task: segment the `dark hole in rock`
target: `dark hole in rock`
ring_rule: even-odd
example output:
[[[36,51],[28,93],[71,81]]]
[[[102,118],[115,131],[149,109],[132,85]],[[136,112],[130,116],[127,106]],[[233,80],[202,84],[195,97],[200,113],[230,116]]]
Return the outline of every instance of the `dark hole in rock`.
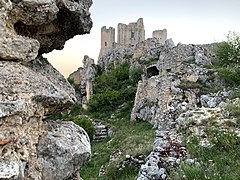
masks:
[[[22,1],[23,0],[9,0],[12,2],[17,4],[18,3]],[[6,0],[6,1],[7,1],[8,0]]]
[[[2,155],[6,154],[7,153],[7,149],[5,147],[2,151]]]
[[[171,69],[166,69],[167,72],[171,72]]]
[[[152,66],[152,67],[147,68],[147,77],[149,78],[153,76],[159,75],[159,71],[156,66]]]
[[[14,24],[14,28],[17,34],[22,36],[29,37],[30,37],[36,34],[37,32],[37,27],[33,26],[28,26],[23,23],[24,22],[19,21]]]

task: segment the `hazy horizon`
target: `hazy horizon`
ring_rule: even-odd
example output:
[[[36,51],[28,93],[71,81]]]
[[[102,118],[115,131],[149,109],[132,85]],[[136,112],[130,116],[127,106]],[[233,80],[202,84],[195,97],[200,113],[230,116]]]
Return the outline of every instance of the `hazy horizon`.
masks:
[[[93,27],[90,34],[77,36],[67,41],[63,50],[59,51],[56,50],[44,56],[48,58],[55,68],[56,68],[66,77],[81,66],[84,55],[87,55],[92,58],[97,62],[98,54],[100,50],[101,26],[114,27],[116,30],[118,22],[127,24],[131,22],[136,22],[141,16],[144,20],[146,38],[150,38],[153,30],[167,29],[168,33],[168,38],[172,38],[175,44],[179,43],[190,44],[204,44],[217,42],[225,40],[225,35],[230,31],[240,32],[240,13],[239,9],[240,5],[240,1],[235,0],[231,0],[224,2],[213,0],[211,2],[206,0],[198,1],[182,0],[184,1],[172,0],[162,2],[154,0],[134,0],[130,1],[124,0],[115,2],[110,0],[103,0],[99,1],[95,0],[90,10],[93,23]]]

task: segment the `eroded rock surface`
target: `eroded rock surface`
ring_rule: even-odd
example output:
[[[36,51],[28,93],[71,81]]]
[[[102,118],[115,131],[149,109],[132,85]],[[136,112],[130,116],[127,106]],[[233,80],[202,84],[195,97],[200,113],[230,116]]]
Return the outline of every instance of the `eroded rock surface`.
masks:
[[[15,60],[28,61],[34,59],[39,54],[47,53],[55,49],[62,49],[66,41],[67,40],[78,34],[82,34],[89,33],[92,26],[92,22],[90,16],[89,9],[92,3],[92,0],[70,1],[42,0],[36,1],[22,0],[18,1],[0,0],[0,33],[2,38],[0,40],[0,58],[11,60]]]
[[[37,1],[27,0],[14,1],[0,0],[0,103],[0,179],[39,179],[50,179],[45,176],[49,170],[46,164],[43,160],[46,154],[42,155],[45,150],[36,148],[39,143],[39,137],[41,136],[39,147],[44,147],[44,143],[48,143],[48,133],[62,131],[67,133],[72,132],[75,139],[73,142],[70,137],[65,137],[65,141],[66,145],[70,145],[72,149],[69,152],[66,148],[58,149],[58,153],[66,153],[70,157],[65,159],[65,165],[60,161],[54,153],[54,148],[52,156],[53,163],[51,168],[56,169],[61,166],[64,169],[70,168],[68,173],[51,176],[54,179],[64,179],[77,171],[88,159],[90,155],[90,146],[88,138],[85,132],[81,129],[72,124],[69,125],[70,131],[64,123],[60,128],[61,123],[57,123],[49,129],[46,125],[52,123],[47,121],[43,123],[43,118],[48,115],[60,112],[72,105],[76,100],[75,93],[72,87],[66,80],[41,54],[49,52],[54,49],[61,49],[66,41],[75,35],[89,33],[92,23],[88,9],[92,5],[92,0],[68,1],[42,0]],[[56,148],[62,137],[60,135],[58,140],[52,142],[51,146]],[[41,153],[41,158],[37,155]]]
[[[94,62],[94,59],[92,59],[86,55],[85,54],[83,61],[83,67],[78,68],[78,70],[74,72],[69,75],[69,79],[74,81],[73,84],[79,86],[80,86],[81,91],[76,94],[79,105],[80,103],[84,109],[87,109],[87,104],[92,96],[93,94],[93,83],[95,80],[97,73],[97,66]]]
[[[136,94],[134,107],[132,111],[131,118],[133,120],[140,119],[147,120],[157,127],[160,117],[164,110],[171,108],[176,109],[178,104],[183,102],[189,104],[190,106],[194,106],[203,102],[198,95],[201,94],[200,89],[201,84],[205,83],[209,86],[219,83],[208,77],[212,72],[202,66],[203,65],[211,64],[215,59],[214,49],[217,44],[203,45],[190,45],[178,44],[176,47],[166,45],[162,47],[155,47],[150,51],[159,52],[155,54],[156,63],[148,67],[144,78],[138,84],[138,89]],[[205,60],[200,61],[200,57]],[[198,55],[198,58],[194,57]],[[149,52],[149,50],[145,53]]]
[[[73,174],[80,170],[80,169],[84,164],[86,162],[90,159],[91,151],[90,142],[89,138],[87,134],[83,129],[72,122],[52,121],[46,121],[43,126],[45,131],[45,133],[40,137],[38,147],[38,154],[40,161],[41,159],[43,164],[43,168],[42,175],[43,179],[56,179],[60,180],[69,178]]]

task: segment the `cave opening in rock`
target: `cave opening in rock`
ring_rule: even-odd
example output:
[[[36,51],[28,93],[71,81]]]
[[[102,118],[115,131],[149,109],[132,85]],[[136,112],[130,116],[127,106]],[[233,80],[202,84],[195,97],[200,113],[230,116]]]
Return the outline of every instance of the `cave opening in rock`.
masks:
[[[156,66],[152,66],[148,68],[147,69],[147,77],[149,78],[153,76],[159,75],[159,71]]]

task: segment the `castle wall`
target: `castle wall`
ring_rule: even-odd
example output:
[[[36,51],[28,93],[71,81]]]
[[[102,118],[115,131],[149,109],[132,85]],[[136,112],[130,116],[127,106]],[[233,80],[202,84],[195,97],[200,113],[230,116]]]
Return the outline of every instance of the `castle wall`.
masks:
[[[115,28],[111,27],[110,26],[108,30],[105,25],[101,29],[101,48],[99,56],[103,56],[102,55],[107,53],[110,50],[115,47]]]
[[[111,27],[108,29],[107,30],[106,26],[105,26],[101,28],[101,47],[104,48],[110,48],[114,47],[115,41],[115,28]]]
[[[139,43],[145,40],[145,31],[144,27],[143,18],[139,18],[137,22],[135,23],[131,23],[127,25],[125,24],[119,23],[118,26],[118,34],[117,43],[126,47],[134,47]]]
[[[157,30],[153,31],[152,36],[153,38],[157,38],[159,42],[159,43],[164,44],[167,39],[167,30],[165,29],[161,30]]]

